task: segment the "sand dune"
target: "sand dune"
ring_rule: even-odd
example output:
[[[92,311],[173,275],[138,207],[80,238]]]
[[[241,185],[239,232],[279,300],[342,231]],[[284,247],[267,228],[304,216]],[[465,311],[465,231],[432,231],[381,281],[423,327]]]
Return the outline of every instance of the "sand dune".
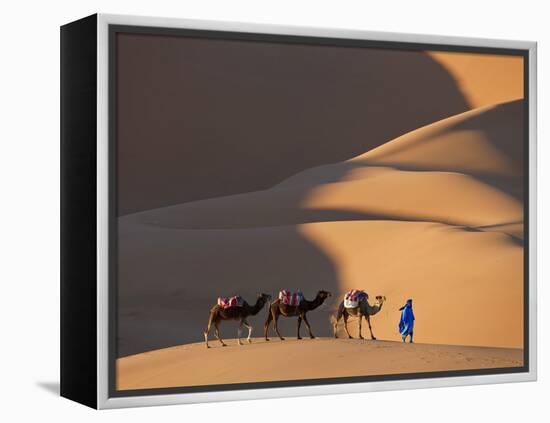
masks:
[[[336,294],[327,305],[309,314],[315,335],[331,335],[329,317],[348,288],[364,288],[372,295],[385,294],[389,301],[373,320],[375,334],[381,339],[397,340],[398,307],[409,297],[416,298],[417,336],[419,342],[518,347],[523,344],[522,248],[504,233],[474,232],[435,223],[378,221],[317,222],[295,226],[223,230],[174,230],[122,223],[120,244],[124,246],[125,254],[120,260],[119,354],[126,355],[163,347],[201,340],[209,309],[218,295],[240,294],[252,302],[260,290],[275,295],[281,288],[300,288],[311,299],[318,289],[327,289]],[[282,319],[281,326],[284,335],[295,335],[296,319]],[[250,319],[256,336],[261,333],[267,311]],[[236,332],[236,323],[222,324],[222,335],[232,337]]]
[[[138,214],[127,219],[154,226],[185,229],[230,229],[287,225],[321,221],[358,220],[392,220],[429,221],[477,227],[521,221],[523,214],[522,205],[513,197],[469,176],[453,172],[414,172],[389,169],[376,175],[344,182],[321,184],[317,186],[286,186],[269,190],[189,203]]]
[[[477,107],[515,99],[523,95],[521,57],[342,47],[169,37],[148,37],[136,34],[122,34],[118,37],[119,75],[117,111],[118,125],[118,212],[124,214],[202,199],[267,188],[302,170],[355,156],[419,127]]]
[[[389,298],[381,313],[373,318],[375,335],[384,340],[400,339],[397,332],[398,308],[407,297],[414,297],[417,320],[416,338],[418,342],[520,348],[523,344],[522,163],[522,101],[516,101],[464,113],[419,129],[350,160],[319,167],[298,174],[268,190],[182,204],[119,217],[119,329],[119,357],[201,340],[209,309],[217,296],[239,294],[250,302],[261,291],[275,295],[280,288],[300,289],[311,299],[318,289],[328,289],[336,295],[329,303],[311,313],[310,320],[317,336],[331,335],[329,317],[346,289],[365,288],[371,295],[384,294]],[[295,333],[295,319],[282,319],[281,328],[288,337]],[[258,336],[266,314],[264,310],[251,320]],[[232,337],[237,332],[234,322],[222,326],[223,336]]]
[[[340,290],[345,292],[358,286],[367,287],[371,296],[382,294],[389,298],[387,305],[373,320],[375,324],[375,335],[387,339],[395,339],[397,308],[409,297],[415,298],[415,311],[419,324],[415,335],[423,342],[451,344],[521,347],[523,340],[523,250],[510,236],[500,233],[472,232],[443,225],[405,222],[337,222],[329,224],[310,224],[302,227],[302,232],[311,242],[320,247],[333,261],[337,269]]]
[[[442,65],[456,81],[460,90],[472,108],[477,108],[524,97],[523,77],[524,65],[522,56],[497,55],[453,52],[429,51],[428,55]]]
[[[406,134],[352,159],[353,162],[374,165],[393,166],[412,169],[456,171],[473,174],[487,174],[505,177],[517,178],[522,175],[523,165],[523,111],[524,103],[522,99],[512,102],[475,109],[429,125]]]
[[[170,37],[149,37],[122,34],[117,41],[119,79],[117,123],[118,224],[117,383],[119,390],[456,370],[518,367],[523,364],[524,261],[523,234],[524,140],[523,63],[521,57],[440,52],[407,51]],[[307,316],[318,339],[296,341],[296,318],[281,318],[279,326],[287,341],[278,341],[270,327],[270,343],[261,339],[268,307],[248,319],[254,328],[252,345],[235,346],[236,322],[222,322],[221,333],[230,346],[222,349],[213,337],[209,351],[202,342],[209,311],[218,296],[240,295],[251,304],[261,291],[276,296],[280,289],[300,289],[311,300],[319,289],[330,290],[334,296]],[[382,310],[371,318],[376,341],[343,338],[342,321],[338,329],[341,339],[333,340],[331,319],[347,289],[365,289],[371,296],[386,295]],[[398,330],[399,308],[407,298],[414,298],[416,344],[402,344]],[[357,320],[350,319],[351,334],[358,337]],[[368,338],[368,326],[363,324],[363,335]]]
[[[314,168],[300,173],[268,190],[198,201],[132,215],[127,218],[143,224],[186,229],[221,229],[286,225],[322,221],[380,219],[420,221],[429,221],[478,227],[500,225],[521,222],[523,213],[521,200],[523,187],[521,180],[523,165],[521,145],[523,104],[520,100],[509,103],[478,109],[455,116],[414,131],[373,150],[347,161]]]
[[[233,340],[227,348],[217,347],[206,351],[203,344],[192,344],[159,350],[119,359],[117,365],[118,390],[191,386],[219,384],[362,376],[475,369],[519,367],[523,362],[523,350],[420,344],[405,344],[396,342],[322,339],[296,341],[292,340],[266,342],[255,338],[253,344],[237,347]]]
[[[453,116],[417,129],[346,161],[309,169],[295,175],[280,183],[277,187],[290,187],[300,185],[311,185],[376,176],[386,168],[416,171],[435,171],[456,172],[470,175],[483,182],[518,198],[522,199],[522,191],[524,156],[523,146],[524,134],[523,99],[510,102],[487,106]]]

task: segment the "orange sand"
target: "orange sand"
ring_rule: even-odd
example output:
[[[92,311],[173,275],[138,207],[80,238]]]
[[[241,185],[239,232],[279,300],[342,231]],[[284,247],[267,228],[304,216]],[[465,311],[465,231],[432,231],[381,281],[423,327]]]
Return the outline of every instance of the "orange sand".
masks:
[[[442,65],[456,81],[461,91],[472,107],[476,108],[506,101],[523,98],[523,72],[524,66],[522,57],[517,56],[448,52],[439,52],[431,51],[427,54]]]
[[[119,292],[119,346],[118,383],[121,389],[226,383],[517,366],[522,364],[523,328],[523,100],[521,60],[517,58],[429,52],[455,80],[473,109],[429,124],[373,148],[367,133],[364,153],[347,160],[306,169],[265,190],[184,203],[119,217]],[[250,346],[206,349],[200,343],[210,308],[218,296],[241,295],[252,304],[260,291],[274,295],[281,289],[301,289],[310,300],[320,288],[334,292],[332,299],[307,315],[317,336],[331,336],[330,318],[345,292],[351,288],[365,289],[371,296],[384,295],[388,298],[381,312],[371,319],[378,342],[323,339],[292,341],[297,320],[281,318],[280,329],[290,341],[265,343],[257,340]],[[415,346],[400,344],[397,329],[400,307],[409,296],[415,300]],[[250,319],[256,336],[261,336],[266,308]],[[223,322],[221,328],[223,338],[234,338],[237,330],[235,322]],[[388,107],[385,119],[399,120]],[[351,320],[352,333],[356,335],[357,321]]]
[[[405,344],[397,342],[318,338],[314,340],[273,340],[269,343],[255,338],[252,344],[239,347],[231,339],[228,347],[223,348],[217,345],[207,351],[203,344],[192,344],[159,350],[119,359],[117,365],[119,390],[138,389],[252,382],[256,382],[373,375],[475,369],[517,367],[522,365],[523,355],[522,350],[456,346],[419,344]]]
[[[319,288],[334,292],[331,302],[310,314],[317,335],[330,335],[329,316],[346,290],[357,287],[389,298],[384,310],[373,319],[376,334],[383,339],[397,339],[398,308],[407,297],[414,298],[418,321],[417,338],[418,342],[520,348],[523,341],[523,276],[521,152],[515,145],[521,143],[522,103],[512,102],[467,112],[417,130],[348,161],[315,168],[296,175],[269,190],[194,202],[126,216],[119,220],[120,244],[126,253],[121,258],[121,345],[126,354],[200,340],[210,307],[217,296],[239,294],[252,303],[259,291],[276,295],[280,288],[299,288],[311,299]],[[250,320],[259,332],[265,318],[265,310]],[[282,326],[292,333],[295,322],[287,319]],[[235,335],[235,324],[226,324],[225,334]],[[124,348],[127,335],[139,349]]]

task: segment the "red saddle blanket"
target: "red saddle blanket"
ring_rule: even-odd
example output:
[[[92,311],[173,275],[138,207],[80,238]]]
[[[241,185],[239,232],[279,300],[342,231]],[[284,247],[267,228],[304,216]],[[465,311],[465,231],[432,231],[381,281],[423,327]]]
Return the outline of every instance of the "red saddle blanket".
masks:
[[[353,308],[358,306],[359,302],[368,299],[368,295],[365,291],[361,290],[356,290],[354,289],[347,292],[344,297],[344,304],[346,308]]]
[[[242,307],[244,303],[244,300],[239,296],[234,296],[230,297],[218,297],[217,302],[218,306],[219,306],[224,309],[226,309],[232,307]]]
[[[303,294],[299,291],[293,292],[286,290],[281,290],[279,293],[279,298],[283,304],[289,305],[292,306],[298,306],[300,303],[304,298]]]

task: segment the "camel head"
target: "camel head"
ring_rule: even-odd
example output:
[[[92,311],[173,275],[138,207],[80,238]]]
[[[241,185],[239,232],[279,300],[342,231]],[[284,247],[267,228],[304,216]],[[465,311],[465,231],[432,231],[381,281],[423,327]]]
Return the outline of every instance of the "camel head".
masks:
[[[330,297],[331,297],[332,294],[328,291],[320,290],[319,292],[318,290],[317,296],[319,299],[324,300]]]
[[[260,301],[265,304],[265,303],[270,301],[272,297],[271,296],[271,295],[263,293],[259,293],[261,294],[258,294],[258,301]]]
[[[362,302],[360,306],[365,314],[371,315],[371,316],[376,314],[380,311],[381,311],[383,305],[386,300],[386,296],[384,296],[379,295],[375,297],[375,301],[374,305],[371,306],[367,301]]]
[[[379,295],[375,297],[376,300],[375,305],[377,305],[381,307],[386,300],[386,297],[384,296]]]

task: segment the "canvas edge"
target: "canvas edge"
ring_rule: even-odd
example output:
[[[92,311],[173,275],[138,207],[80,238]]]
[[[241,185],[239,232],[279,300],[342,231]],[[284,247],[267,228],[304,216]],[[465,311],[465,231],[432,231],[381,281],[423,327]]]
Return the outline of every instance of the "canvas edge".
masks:
[[[96,318],[97,308],[94,299],[97,287],[96,268],[96,211],[95,194],[96,174],[96,118],[95,114],[97,87],[96,83],[97,15],[90,15],[60,27],[60,167],[60,261],[59,346],[60,396],[93,408],[97,407],[97,377]]]
[[[221,21],[213,21],[122,15],[98,14],[97,89],[97,273],[97,350],[97,405],[100,409],[242,400],[338,394],[407,389],[413,389],[533,381],[537,380],[537,321],[536,268],[537,243],[536,232],[537,159],[536,150],[537,105],[536,92],[536,66],[537,42],[416,34],[406,34],[331,28],[288,26]],[[109,152],[108,143],[108,73],[108,25],[127,25],[197,29],[287,35],[308,36],[435,44],[529,50],[529,208],[530,212],[529,241],[530,252],[529,263],[529,372],[510,374],[467,376],[414,380],[388,381],[327,385],[193,393],[109,398],[108,382],[109,359],[108,284],[109,272],[108,268],[109,226],[108,193]]]
[[[537,197],[538,183],[537,179],[538,169],[537,140],[537,42],[530,42],[528,47],[529,69],[528,82],[529,80],[529,120],[528,124],[529,142],[529,253],[529,302],[529,374],[533,382],[537,380],[537,351],[538,346],[537,337],[537,258],[538,254],[537,243]]]

